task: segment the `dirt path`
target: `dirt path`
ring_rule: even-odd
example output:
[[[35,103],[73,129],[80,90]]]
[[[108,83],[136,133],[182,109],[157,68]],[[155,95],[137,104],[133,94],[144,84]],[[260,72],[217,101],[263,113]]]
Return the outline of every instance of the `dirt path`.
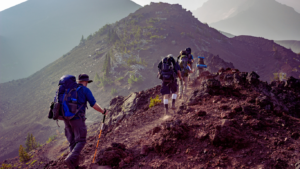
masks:
[[[66,140],[67,141],[65,137],[62,137],[58,139],[53,141],[48,145],[47,146],[47,151],[44,152],[47,152],[43,155],[50,160],[56,160],[61,156],[68,151],[68,144],[66,144]]]

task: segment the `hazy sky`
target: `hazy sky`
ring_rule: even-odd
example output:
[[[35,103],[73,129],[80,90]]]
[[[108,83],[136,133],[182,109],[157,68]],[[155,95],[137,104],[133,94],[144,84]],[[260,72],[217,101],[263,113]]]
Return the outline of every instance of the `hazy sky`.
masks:
[[[131,0],[143,6],[147,4],[150,4],[150,2],[166,2],[174,4],[177,3],[181,4],[183,7],[189,10],[195,10],[200,7],[201,7],[203,3],[207,1],[208,0]],[[27,0],[0,0],[0,11],[2,11],[13,6],[26,1]],[[300,13],[300,0],[275,0],[282,3],[287,3],[291,5],[293,7]]]
[[[25,0],[0,0],[0,11],[2,11],[6,9],[16,5],[20,3],[27,1]]]
[[[183,6],[183,7],[189,10],[194,10],[202,6],[203,3],[207,1],[208,0],[131,0],[143,6],[147,4],[150,4],[150,2],[166,2],[174,4],[176,3],[184,5]],[[1,11],[5,9],[9,8],[13,6],[26,1],[27,0],[0,0],[0,11]]]

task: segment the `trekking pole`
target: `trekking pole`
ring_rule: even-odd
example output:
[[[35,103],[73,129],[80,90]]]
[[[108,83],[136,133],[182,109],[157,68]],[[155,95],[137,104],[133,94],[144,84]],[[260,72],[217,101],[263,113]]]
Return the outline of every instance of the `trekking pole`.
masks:
[[[93,160],[93,164],[96,156],[96,155],[99,143],[100,139],[104,124],[106,115],[104,115],[102,124],[100,129],[100,133],[98,139],[96,148]],[[105,113],[104,112],[104,114],[105,114]]]

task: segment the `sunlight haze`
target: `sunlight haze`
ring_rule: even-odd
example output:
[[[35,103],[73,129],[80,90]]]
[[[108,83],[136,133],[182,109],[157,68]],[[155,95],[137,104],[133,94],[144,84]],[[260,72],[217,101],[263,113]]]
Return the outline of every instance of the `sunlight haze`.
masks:
[[[25,0],[0,0],[0,11],[2,11],[9,8],[21,3],[27,1]]]

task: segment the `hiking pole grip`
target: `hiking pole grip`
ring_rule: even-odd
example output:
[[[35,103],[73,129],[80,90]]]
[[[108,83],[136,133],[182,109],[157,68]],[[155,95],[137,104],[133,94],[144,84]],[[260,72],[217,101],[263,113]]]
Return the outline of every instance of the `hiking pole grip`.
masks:
[[[105,116],[106,112],[106,108],[104,112],[103,123],[105,122],[106,114]]]

